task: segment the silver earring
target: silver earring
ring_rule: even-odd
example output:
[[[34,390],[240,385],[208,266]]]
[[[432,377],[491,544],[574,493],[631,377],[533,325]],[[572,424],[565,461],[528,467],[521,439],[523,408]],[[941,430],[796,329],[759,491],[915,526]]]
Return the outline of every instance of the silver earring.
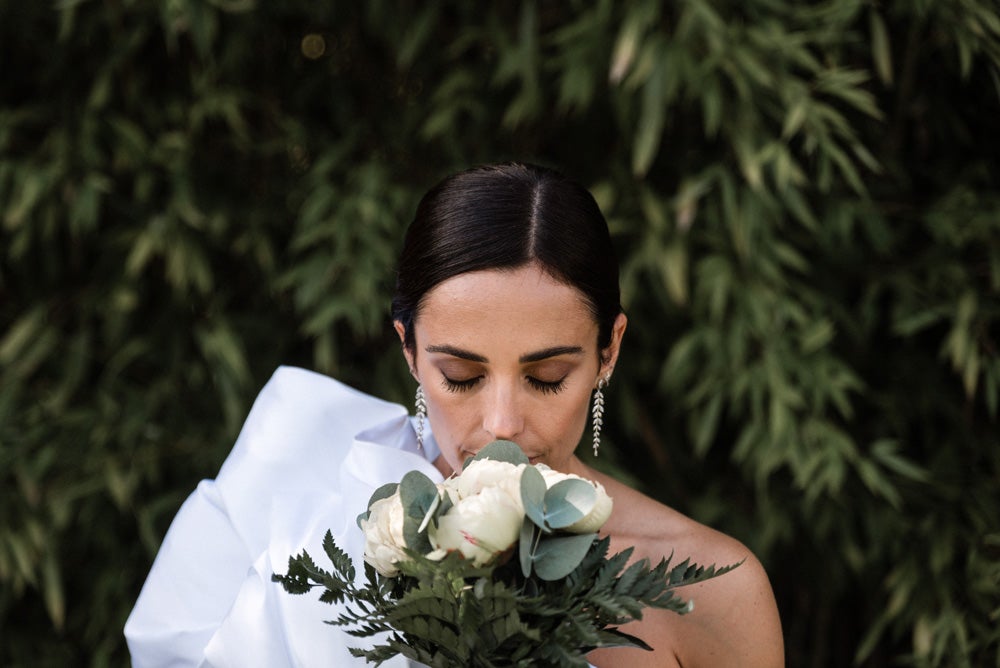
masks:
[[[423,452],[423,440],[424,424],[426,417],[426,402],[422,386],[418,385],[415,396],[415,403],[417,423],[416,433],[417,439],[418,449]]]
[[[596,458],[598,456],[600,443],[600,436],[603,424],[604,406],[603,388],[608,384],[607,376],[599,379],[597,387],[593,394],[592,421],[593,445],[593,453]]]

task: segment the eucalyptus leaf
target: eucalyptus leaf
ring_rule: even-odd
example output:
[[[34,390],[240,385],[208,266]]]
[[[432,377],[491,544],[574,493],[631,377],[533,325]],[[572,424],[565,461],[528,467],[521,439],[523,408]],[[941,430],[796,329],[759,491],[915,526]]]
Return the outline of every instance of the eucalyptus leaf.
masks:
[[[442,513],[437,512],[441,505],[441,495],[437,494],[434,498],[427,510],[417,530],[419,532],[424,532],[425,530],[435,517]]]
[[[547,490],[544,478],[540,472],[533,466],[526,466],[522,473],[520,483],[522,504],[528,519],[544,531],[549,532],[545,515],[545,499]]]
[[[495,440],[485,446],[473,457],[466,460],[464,466],[467,466],[473,461],[485,459],[510,463],[514,465],[525,464],[529,464],[529,460],[518,445],[512,441],[504,440]]]
[[[544,517],[547,526],[553,529],[565,528],[582,519],[591,511],[596,503],[597,497],[596,490],[590,482],[580,479],[569,478],[559,481],[545,492],[545,502]]]
[[[375,490],[370,497],[367,505],[369,509],[377,501],[386,498],[388,498],[395,494],[399,487],[399,483],[386,483]]]
[[[371,507],[376,501],[390,497],[395,494],[399,486],[399,483],[386,483],[375,490],[372,494],[368,502],[366,511],[358,515],[356,522],[359,528],[361,528],[361,521],[368,519]]]
[[[404,475],[399,485],[400,495],[404,513],[403,534],[407,547],[416,552],[425,554],[431,551],[432,547],[424,529],[426,525],[424,519],[432,509],[439,503],[437,486],[426,475],[418,471],[411,471]]]
[[[597,535],[592,533],[560,536],[543,536],[531,556],[532,568],[540,579],[548,581],[558,580],[567,576],[580,565]]]

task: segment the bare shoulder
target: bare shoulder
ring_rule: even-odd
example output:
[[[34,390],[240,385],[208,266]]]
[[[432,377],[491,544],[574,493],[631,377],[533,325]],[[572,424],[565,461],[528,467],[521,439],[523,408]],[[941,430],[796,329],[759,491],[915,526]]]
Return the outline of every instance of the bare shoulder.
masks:
[[[716,578],[678,590],[681,597],[694,600],[694,610],[686,616],[659,610],[648,611],[643,619],[622,629],[639,637],[655,648],[652,653],[639,650],[617,649],[591,653],[591,662],[602,668],[621,666],[683,666],[688,667],[733,665],[767,668],[784,666],[783,641],[779,616],[768,576],[756,556],[739,541],[700,523],[606,476],[597,475],[614,499],[615,508],[605,528],[615,552],[634,545],[636,559],[647,558],[653,563],[672,555],[672,565],[689,558],[701,566],[739,564],[737,568]]]

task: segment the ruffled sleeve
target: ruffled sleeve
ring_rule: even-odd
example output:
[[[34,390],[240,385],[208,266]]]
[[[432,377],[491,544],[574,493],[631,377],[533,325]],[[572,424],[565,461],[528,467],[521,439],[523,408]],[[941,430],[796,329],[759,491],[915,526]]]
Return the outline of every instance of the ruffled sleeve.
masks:
[[[432,439],[425,443],[424,457],[419,455],[405,408],[370,397],[324,376],[300,369],[280,367],[259,395],[235,445],[215,481],[202,481],[175,518],[124,630],[135,668],[158,666],[328,666],[359,662],[346,649],[361,642],[321,622],[336,616],[336,611],[310,595],[292,596],[270,580],[272,572],[285,572],[288,558],[304,549],[323,562],[321,540],[328,528],[360,567],[363,544],[354,520],[377,485],[398,479],[408,470],[419,469],[431,476],[440,477],[428,461],[438,454]]]

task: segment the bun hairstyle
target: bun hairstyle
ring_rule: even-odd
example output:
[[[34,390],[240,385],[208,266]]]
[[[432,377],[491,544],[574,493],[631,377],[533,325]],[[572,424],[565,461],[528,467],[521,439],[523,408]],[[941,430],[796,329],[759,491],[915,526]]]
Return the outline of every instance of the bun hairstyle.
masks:
[[[557,280],[579,289],[598,324],[598,350],[602,350],[610,344],[613,324],[620,311],[619,270],[607,224],[592,195],[578,183],[553,170],[529,164],[507,163],[478,167],[450,176],[432,188],[421,200],[405,236],[392,305],[392,318],[404,325],[404,347],[413,352],[415,345],[413,326],[426,294],[441,282],[464,273],[483,270],[514,269],[535,263]]]

